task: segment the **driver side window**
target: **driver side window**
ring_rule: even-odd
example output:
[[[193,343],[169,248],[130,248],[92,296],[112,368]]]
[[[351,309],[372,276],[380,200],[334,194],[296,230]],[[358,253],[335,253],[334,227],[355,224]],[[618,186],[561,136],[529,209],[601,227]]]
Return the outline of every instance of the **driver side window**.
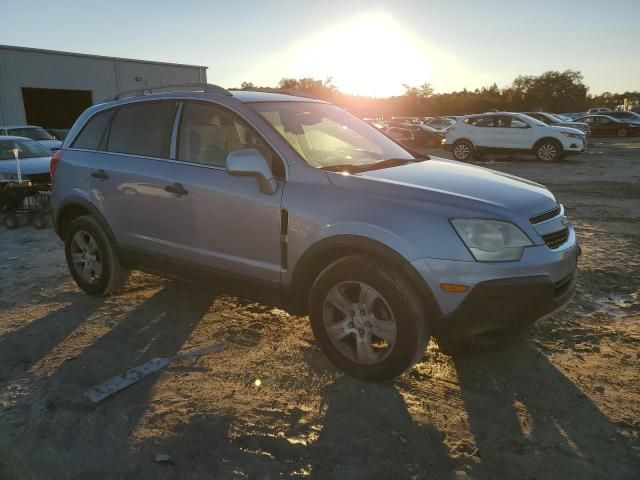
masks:
[[[284,179],[284,165],[279,157],[250,126],[236,115],[223,108],[207,103],[184,103],[180,125],[177,147],[177,160],[190,162],[219,167],[226,168],[226,159],[229,153],[244,149],[256,149],[262,154],[270,165],[274,176]]]
[[[511,128],[528,128],[528,124],[525,122],[517,118],[512,118],[511,121]]]

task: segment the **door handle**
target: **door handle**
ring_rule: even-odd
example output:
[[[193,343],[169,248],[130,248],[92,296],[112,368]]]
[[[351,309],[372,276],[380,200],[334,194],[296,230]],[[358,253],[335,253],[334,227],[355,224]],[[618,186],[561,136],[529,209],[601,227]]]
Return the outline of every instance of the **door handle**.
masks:
[[[189,194],[188,193],[188,189],[187,191],[180,183],[175,183],[171,185],[168,185],[164,187],[165,191],[172,193],[178,196],[178,197]]]
[[[107,180],[109,177],[109,175],[102,169],[99,170],[91,172],[91,176],[100,180]]]

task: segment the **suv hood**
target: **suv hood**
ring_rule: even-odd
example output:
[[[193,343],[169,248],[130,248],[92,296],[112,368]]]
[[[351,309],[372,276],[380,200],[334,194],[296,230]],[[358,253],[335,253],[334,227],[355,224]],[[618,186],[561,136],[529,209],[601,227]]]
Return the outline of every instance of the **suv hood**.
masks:
[[[442,196],[448,196],[452,202],[466,209],[483,209],[496,207],[514,212],[518,217],[526,219],[556,207],[557,201],[551,192],[542,185],[514,176],[482,167],[478,167],[444,159],[431,157],[430,160],[353,175],[329,175],[330,181],[337,187],[382,194],[396,199],[402,196],[424,196],[435,203],[446,200]]]

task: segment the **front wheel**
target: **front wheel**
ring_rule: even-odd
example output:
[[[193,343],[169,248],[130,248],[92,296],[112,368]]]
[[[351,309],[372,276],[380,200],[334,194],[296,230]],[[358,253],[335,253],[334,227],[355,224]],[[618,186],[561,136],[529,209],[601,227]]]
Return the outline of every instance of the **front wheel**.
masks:
[[[627,129],[623,127],[624,128],[619,128],[617,131],[617,136],[620,137],[624,137],[628,136],[628,131]]]
[[[537,158],[541,161],[548,162],[558,161],[562,159],[563,153],[562,148],[558,142],[551,140],[547,140],[539,143],[536,147],[535,153]]]
[[[310,318],[313,331],[323,351],[336,366],[352,376],[368,380],[382,381],[395,378],[422,358],[429,337],[422,304],[404,275],[392,268],[387,267],[368,255],[354,255],[337,260],[322,271],[313,284],[310,296]]]
[[[101,296],[108,295],[120,289],[126,280],[128,272],[120,263],[117,253],[104,229],[92,215],[76,217],[68,226],[65,237],[65,254],[69,270],[77,285],[88,294]]]

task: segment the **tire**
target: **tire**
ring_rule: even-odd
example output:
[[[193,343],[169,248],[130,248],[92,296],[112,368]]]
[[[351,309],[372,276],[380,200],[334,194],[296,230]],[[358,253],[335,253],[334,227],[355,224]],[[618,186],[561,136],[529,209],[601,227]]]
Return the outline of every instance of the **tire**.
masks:
[[[459,140],[454,143],[452,151],[453,155],[456,160],[465,162],[471,159],[474,154],[474,149],[473,145],[469,142],[465,140]]]
[[[48,218],[46,214],[37,214],[32,218],[31,222],[34,228],[39,229],[44,229],[48,227]]]
[[[352,255],[335,261],[319,274],[312,286],[309,299],[309,313],[312,329],[323,351],[336,367],[352,376],[366,380],[383,381],[395,378],[419,361],[424,354],[426,345],[430,337],[422,303],[409,282],[402,273],[381,263],[369,255]]]
[[[564,154],[562,147],[560,143],[554,140],[548,139],[550,140],[543,140],[537,144],[536,144],[534,152],[539,161],[548,162],[559,161],[563,158]]]
[[[18,217],[14,215],[6,215],[4,219],[4,224],[6,228],[10,230],[19,228],[19,222],[20,224]]]
[[[629,133],[627,128],[623,127],[617,130],[617,136],[620,137],[627,137]]]
[[[127,279],[128,271],[122,267],[115,249],[100,223],[91,215],[77,217],[68,226],[65,237],[65,254],[69,270],[79,288],[91,295],[104,296],[114,293],[121,289]],[[87,260],[90,264],[87,269]]]

